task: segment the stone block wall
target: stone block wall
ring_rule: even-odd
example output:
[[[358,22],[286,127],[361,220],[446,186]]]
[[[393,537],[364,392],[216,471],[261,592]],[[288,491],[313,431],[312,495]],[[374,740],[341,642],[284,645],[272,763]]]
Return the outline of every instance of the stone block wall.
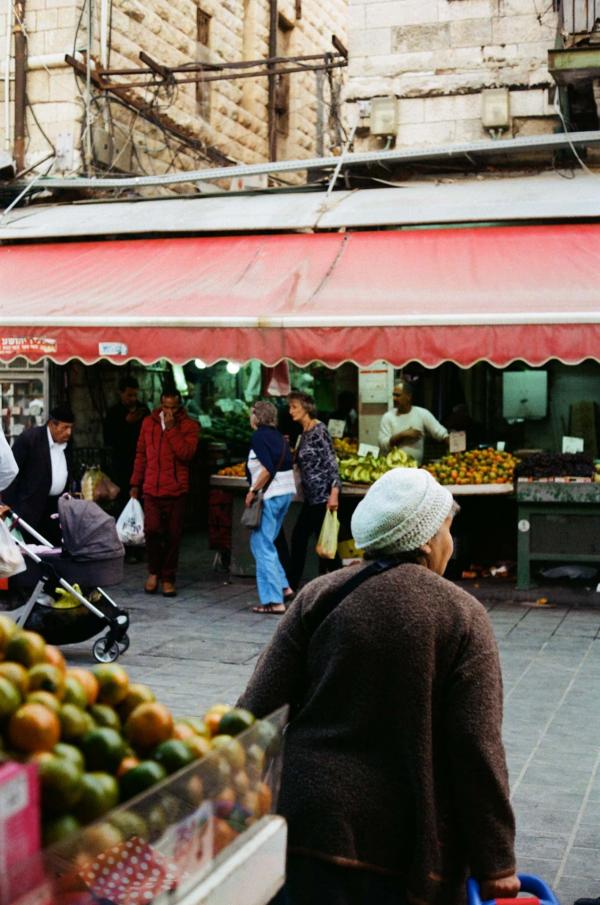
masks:
[[[558,21],[550,3],[538,3],[538,14],[532,0],[350,0],[349,44],[350,65],[346,97],[349,103],[381,96],[395,96],[400,101],[396,146],[403,147],[449,144],[488,138],[489,134],[482,125],[482,90],[505,87],[510,93],[510,126],[503,136],[510,137],[553,132],[558,122],[553,105],[554,82],[547,69],[547,52],[556,44]],[[359,148],[381,147],[382,138],[370,135],[365,115],[356,143]]]
[[[141,49],[165,66],[177,66],[194,61],[229,62],[268,57],[269,0],[112,0],[108,64],[110,69],[138,67]],[[87,47],[87,6],[83,9],[81,0],[26,0],[26,25],[29,59],[27,90],[32,109],[28,111],[27,165],[33,164],[58,145],[60,154],[54,172],[78,171],[81,166],[86,124],[84,98],[86,84],[63,63],[64,55]],[[135,95],[163,113],[205,146],[210,146],[229,158],[242,163],[256,163],[268,159],[267,78],[250,78],[231,81],[204,82],[202,90],[205,102],[200,104],[195,83],[157,90],[138,88]],[[117,169],[153,173],[210,166],[200,150],[191,149],[106,95],[96,93],[91,113],[97,142],[110,138],[110,149],[122,151]],[[317,77],[313,71],[289,76],[289,111],[287,132],[278,137],[278,159],[313,156],[337,143],[340,137],[330,120],[330,91],[326,80],[320,109],[317,100]],[[285,22],[285,46],[277,51],[291,56],[332,51],[331,37],[334,33],[347,42],[347,0],[300,0],[279,0],[278,10]],[[100,60],[101,0],[93,0],[93,52]],[[197,8],[209,17],[209,46],[197,43]],[[0,15],[0,46],[5,46],[7,19],[5,8]],[[0,138],[3,147],[12,146],[12,134],[5,142],[3,111],[0,115]],[[0,110],[4,101],[4,80],[0,84]],[[346,76],[343,69],[335,74],[336,84]]]

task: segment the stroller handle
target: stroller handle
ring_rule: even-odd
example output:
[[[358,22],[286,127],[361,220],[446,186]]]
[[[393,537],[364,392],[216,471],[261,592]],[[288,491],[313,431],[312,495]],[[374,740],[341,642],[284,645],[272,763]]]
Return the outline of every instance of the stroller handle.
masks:
[[[53,545],[42,535],[24,520],[20,518],[13,508],[10,510],[11,528],[20,528],[22,527],[43,546],[52,547]]]
[[[481,902],[479,883],[473,878],[467,879],[467,905],[491,905],[495,903],[499,905],[560,905],[559,900],[549,886],[537,876],[519,873],[518,877],[521,883],[521,892],[527,895],[516,898],[488,900]]]

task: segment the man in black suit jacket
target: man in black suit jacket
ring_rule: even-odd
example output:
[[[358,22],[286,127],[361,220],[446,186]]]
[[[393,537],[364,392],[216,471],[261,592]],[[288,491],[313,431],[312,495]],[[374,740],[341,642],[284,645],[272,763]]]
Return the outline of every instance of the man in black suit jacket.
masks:
[[[51,517],[56,514],[59,496],[70,487],[72,465],[70,443],[74,420],[73,413],[67,405],[61,405],[52,409],[47,424],[24,431],[14,442],[12,450],[19,469],[18,475],[3,493],[3,501],[28,523],[54,545],[60,546],[61,538],[58,520]]]

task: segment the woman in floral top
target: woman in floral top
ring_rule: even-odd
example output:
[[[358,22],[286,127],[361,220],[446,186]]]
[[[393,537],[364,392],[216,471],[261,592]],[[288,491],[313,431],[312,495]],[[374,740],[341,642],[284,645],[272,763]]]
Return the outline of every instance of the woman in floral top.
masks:
[[[318,537],[326,511],[338,509],[341,483],[336,458],[330,437],[324,424],[315,418],[315,404],[312,396],[299,392],[289,394],[288,399],[290,415],[303,429],[297,444],[295,462],[300,471],[301,485],[304,501],[292,534],[291,553],[291,572],[288,576],[291,586],[295,591],[298,587],[304,570],[308,543],[311,535]],[[341,566],[337,556],[335,560],[320,560],[320,573]]]

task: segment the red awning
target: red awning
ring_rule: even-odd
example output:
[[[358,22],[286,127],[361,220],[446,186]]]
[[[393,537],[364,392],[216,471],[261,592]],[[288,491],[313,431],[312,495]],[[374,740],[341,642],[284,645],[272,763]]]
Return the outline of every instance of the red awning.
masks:
[[[222,358],[242,362],[254,357],[269,365],[286,358],[303,365],[315,359],[332,366],[350,360],[363,365],[382,358],[397,366],[415,359],[430,367],[449,360],[465,367],[484,359],[501,367],[518,358],[536,366],[554,357],[569,364],[600,357],[600,224],[570,224],[485,228],[149,239],[4,246],[0,248],[0,361],[23,355],[34,362],[45,355],[60,363],[76,357],[88,363],[107,357],[119,364],[130,358],[150,363],[164,357],[177,364],[200,357],[210,364]]]

